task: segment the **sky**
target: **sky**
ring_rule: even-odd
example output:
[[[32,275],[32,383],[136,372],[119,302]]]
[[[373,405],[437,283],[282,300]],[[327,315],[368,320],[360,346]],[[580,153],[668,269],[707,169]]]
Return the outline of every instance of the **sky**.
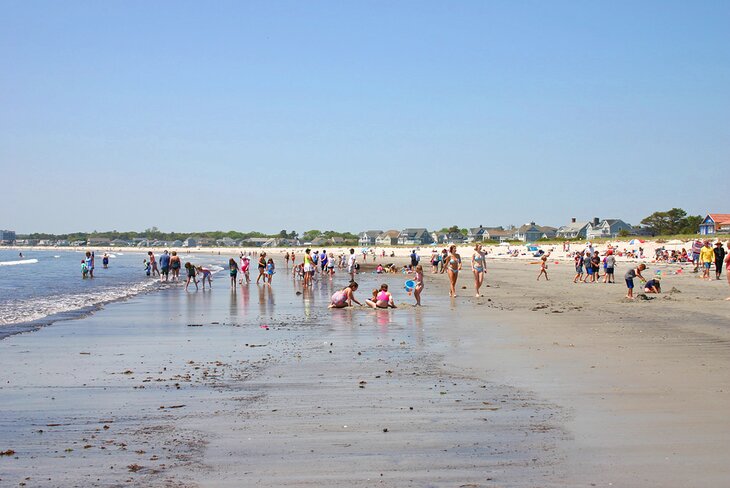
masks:
[[[160,229],[164,231],[227,230],[272,232],[311,229],[346,231],[416,227],[520,225],[529,221],[558,227],[576,218],[619,218],[634,224],[655,211],[680,207],[692,214],[729,213],[730,117],[730,2],[724,1],[550,1],[221,1],[29,2],[0,0],[0,227],[23,233]]]

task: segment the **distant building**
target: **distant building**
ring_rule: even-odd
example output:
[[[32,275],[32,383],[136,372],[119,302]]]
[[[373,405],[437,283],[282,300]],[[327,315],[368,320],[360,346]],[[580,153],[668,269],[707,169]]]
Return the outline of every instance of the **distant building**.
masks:
[[[486,236],[488,236],[488,228],[484,227],[481,225],[476,228],[469,228],[467,235],[467,242],[480,242],[486,240]]]
[[[11,245],[15,243],[16,239],[16,233],[15,231],[5,230],[0,230],[0,244],[9,245]]]
[[[381,246],[390,246],[398,244],[398,239],[401,231],[393,230],[389,230],[380,234],[376,239],[376,245]]]
[[[556,229],[552,227],[542,226],[537,225],[534,221],[528,224],[524,224],[514,231],[513,238],[515,240],[520,240],[526,242],[533,242],[545,238],[554,238],[556,234]]]
[[[605,219],[600,222],[598,218],[594,218],[586,227],[586,239],[605,238],[615,238],[624,233],[627,235],[634,235],[635,233],[632,226],[619,219]]]
[[[87,239],[87,245],[90,246],[109,246],[111,242],[109,238],[92,237]]]
[[[563,226],[559,227],[556,233],[556,237],[563,239],[586,238],[586,232],[589,222],[585,221],[576,221],[576,218],[572,218],[570,224]]]
[[[246,247],[250,246],[251,247],[260,247],[264,245],[266,243],[270,241],[270,238],[261,238],[251,237],[253,238],[244,239],[241,244],[242,246]]]
[[[233,239],[229,237],[224,237],[215,241],[218,246],[222,246],[229,247],[235,246],[239,243]]]
[[[182,247],[197,247],[198,243],[197,239],[194,237],[187,237],[183,242]]]
[[[700,225],[699,228],[699,233],[703,235],[719,234],[723,233],[725,234],[730,233],[730,214],[708,214]]]
[[[372,246],[376,244],[376,241],[379,235],[380,235],[384,232],[381,230],[370,230],[359,233],[359,237],[358,241],[360,246]]]
[[[407,228],[400,232],[398,239],[398,245],[419,245],[430,244],[433,240],[429,232],[424,228]]]
[[[510,231],[506,230],[501,227],[495,228],[488,228],[482,240],[496,241],[499,242],[504,242],[509,240],[513,240],[514,231]]]

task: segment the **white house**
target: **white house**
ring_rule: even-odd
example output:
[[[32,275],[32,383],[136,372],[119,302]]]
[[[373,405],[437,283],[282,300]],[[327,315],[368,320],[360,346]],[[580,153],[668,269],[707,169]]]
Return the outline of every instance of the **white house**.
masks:
[[[381,230],[370,230],[359,233],[359,246],[372,246],[376,244],[377,238],[384,232]]]
[[[562,226],[557,229],[556,236],[559,238],[565,239],[586,238],[586,229],[589,223],[590,222],[585,221],[577,222],[576,218],[572,218],[570,224]]]
[[[381,246],[388,246],[397,245],[400,233],[400,231],[394,230],[389,230],[382,233],[376,237],[376,245]]]

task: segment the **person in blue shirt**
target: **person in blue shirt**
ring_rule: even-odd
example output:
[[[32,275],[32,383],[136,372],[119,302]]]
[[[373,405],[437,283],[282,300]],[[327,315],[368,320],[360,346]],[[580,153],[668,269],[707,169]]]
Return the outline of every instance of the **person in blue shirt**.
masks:
[[[168,281],[170,269],[171,258],[166,249],[159,259],[160,268],[161,274],[160,278],[162,282],[164,276],[164,281]]]

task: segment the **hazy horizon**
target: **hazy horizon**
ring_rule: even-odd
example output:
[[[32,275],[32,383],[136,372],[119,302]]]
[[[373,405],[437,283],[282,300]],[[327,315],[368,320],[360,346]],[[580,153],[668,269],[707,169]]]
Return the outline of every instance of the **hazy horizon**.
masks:
[[[4,183],[0,227],[24,234],[123,229],[239,229],[275,233],[284,228],[350,231],[412,227],[520,225],[529,221],[558,227],[576,218],[618,218],[634,225],[653,212],[679,207],[691,214],[730,212],[721,168],[730,166],[730,1],[691,2],[667,1],[583,3],[569,2],[294,2],[2,2],[0,21],[0,174]]]

